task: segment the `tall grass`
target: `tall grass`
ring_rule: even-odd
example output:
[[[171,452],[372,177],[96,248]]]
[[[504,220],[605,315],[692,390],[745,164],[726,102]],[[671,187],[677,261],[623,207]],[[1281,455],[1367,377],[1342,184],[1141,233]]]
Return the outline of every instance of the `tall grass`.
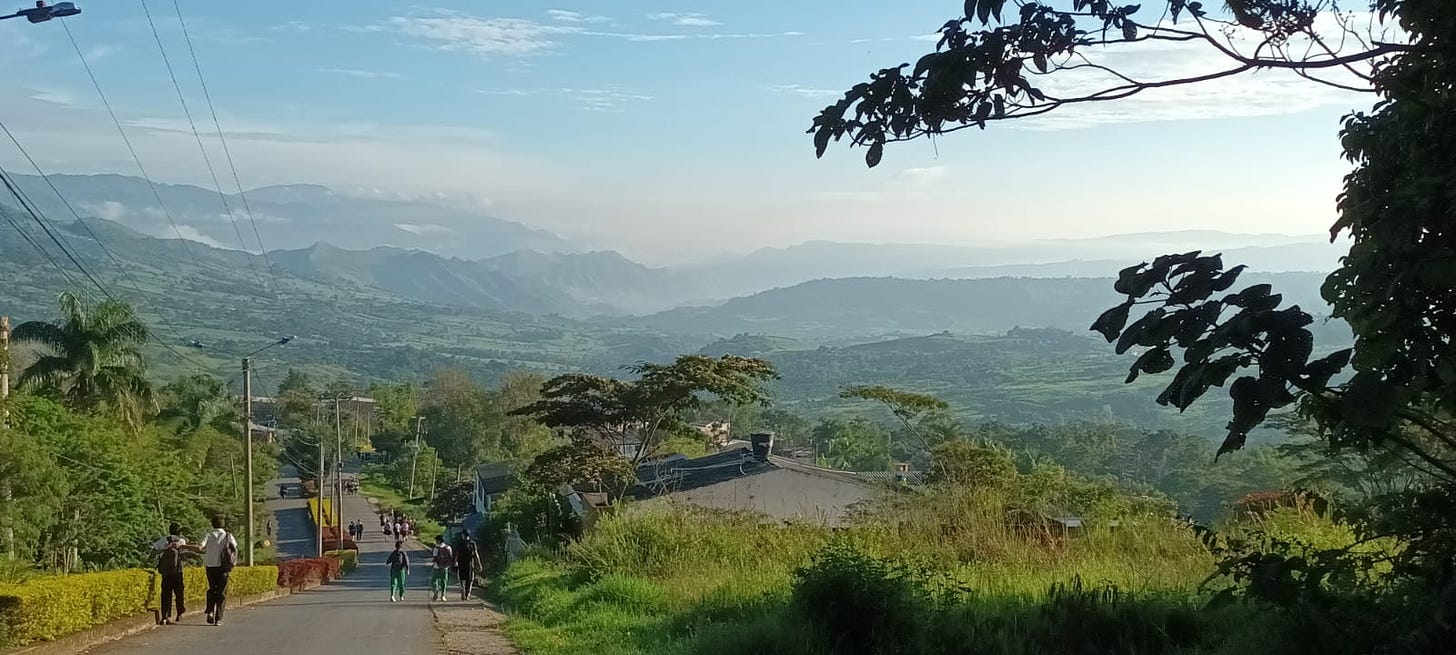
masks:
[[[1210,653],[1259,625],[1228,620],[1228,613],[1247,613],[1242,607],[1204,613],[1198,585],[1214,568],[1211,558],[1188,527],[1164,518],[1144,517],[1066,537],[1008,523],[1003,499],[991,492],[958,489],[887,503],[863,514],[851,528],[835,531],[821,526],[765,524],[755,516],[715,512],[689,506],[636,507],[599,521],[586,537],[550,556],[535,556],[513,564],[492,588],[513,616],[506,628],[526,653],[771,653],[779,655],[830,653]],[[854,637],[856,626],[871,626],[875,639]],[[1221,622],[1239,629],[1209,630],[1210,622]],[[1082,644],[1065,650],[1057,644]]]

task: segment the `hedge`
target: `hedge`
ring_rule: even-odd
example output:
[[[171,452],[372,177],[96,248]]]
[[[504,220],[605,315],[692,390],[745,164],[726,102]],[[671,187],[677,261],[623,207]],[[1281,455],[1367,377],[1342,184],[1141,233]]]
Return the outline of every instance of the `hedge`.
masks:
[[[153,570],[125,569],[121,570],[33,578],[20,583],[0,586],[0,645],[15,646],[50,640],[116,620],[145,613],[159,607],[160,578]],[[239,567],[232,572],[228,592],[233,597],[257,594],[275,589],[278,576],[277,568],[272,566]],[[190,602],[202,602],[207,587],[204,568],[196,567],[184,568],[185,598]]]
[[[325,552],[326,557],[334,558],[338,560],[340,564],[340,570],[342,574],[349,574],[357,568],[358,562],[358,552],[356,548],[351,550],[333,550]]]
[[[319,558],[297,558],[279,562],[277,566],[277,586],[295,589],[311,584],[320,584],[336,579],[340,577],[342,568],[340,558],[330,557]]]

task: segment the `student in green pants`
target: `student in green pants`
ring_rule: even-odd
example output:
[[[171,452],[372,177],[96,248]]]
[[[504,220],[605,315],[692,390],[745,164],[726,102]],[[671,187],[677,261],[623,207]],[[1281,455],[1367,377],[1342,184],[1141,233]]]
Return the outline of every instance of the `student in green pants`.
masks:
[[[437,535],[433,554],[432,579],[433,601],[440,602],[445,602],[449,571],[454,567],[453,549],[445,541],[443,535]]]
[[[388,557],[386,562],[389,566],[390,580],[390,602],[402,601],[404,597],[405,585],[410,566],[407,554],[402,548],[404,542],[396,541],[393,550]]]

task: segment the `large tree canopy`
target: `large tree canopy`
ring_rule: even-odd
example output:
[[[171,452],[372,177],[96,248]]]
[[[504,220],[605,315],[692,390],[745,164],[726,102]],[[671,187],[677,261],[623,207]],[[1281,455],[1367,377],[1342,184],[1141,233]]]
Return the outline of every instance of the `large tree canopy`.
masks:
[[[39,345],[44,352],[22,372],[18,381],[20,387],[36,387],[55,391],[74,409],[85,411],[109,408],[134,427],[140,424],[143,416],[153,403],[152,390],[146,378],[142,348],[148,337],[148,331],[131,306],[121,301],[110,299],[91,305],[68,291],[58,297],[61,314],[59,322],[32,321],[16,326],[11,339]]]

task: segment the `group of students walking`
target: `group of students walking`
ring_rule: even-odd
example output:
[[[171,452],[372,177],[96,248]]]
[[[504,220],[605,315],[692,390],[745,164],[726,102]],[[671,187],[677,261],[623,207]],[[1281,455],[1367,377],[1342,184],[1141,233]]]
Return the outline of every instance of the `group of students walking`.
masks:
[[[157,556],[157,568],[161,581],[160,624],[167,625],[174,623],[173,609],[175,608],[175,621],[180,622],[185,612],[185,585],[183,566],[185,559],[199,556],[205,569],[208,586],[205,607],[206,622],[210,625],[222,625],[229,575],[237,563],[238,547],[235,537],[227,531],[222,517],[214,517],[211,522],[212,528],[198,544],[189,544],[181,534],[181,527],[176,522],[169,525],[169,534],[153,543],[153,551]]]
[[[461,600],[468,600],[472,594],[475,573],[483,569],[477,544],[468,532],[463,532],[454,546],[447,544],[443,535],[437,535],[430,554],[432,601],[446,602],[450,573],[455,571]],[[395,602],[404,600],[406,581],[411,568],[409,553],[405,550],[403,540],[397,540],[392,551],[386,561],[390,568],[390,601]]]

